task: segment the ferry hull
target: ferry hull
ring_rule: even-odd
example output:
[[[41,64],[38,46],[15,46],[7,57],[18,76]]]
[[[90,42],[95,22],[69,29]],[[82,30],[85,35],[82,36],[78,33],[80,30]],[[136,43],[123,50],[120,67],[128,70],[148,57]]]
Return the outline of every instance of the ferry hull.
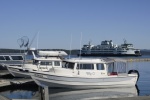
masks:
[[[81,56],[107,56],[105,57],[109,56],[113,57],[114,56],[118,57],[123,56],[143,56],[140,54],[81,54]],[[77,55],[80,56],[80,54]]]

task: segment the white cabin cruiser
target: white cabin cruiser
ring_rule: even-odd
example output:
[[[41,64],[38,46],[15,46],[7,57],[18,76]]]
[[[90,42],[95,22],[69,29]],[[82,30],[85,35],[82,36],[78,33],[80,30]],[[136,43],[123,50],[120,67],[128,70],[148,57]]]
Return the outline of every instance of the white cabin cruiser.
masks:
[[[33,51],[32,52],[32,53],[34,57],[33,62],[31,63],[25,63],[21,66],[20,67],[18,66],[7,66],[7,68],[11,74],[15,77],[30,77],[29,71],[48,71],[51,69],[49,68],[57,67],[61,67],[62,65],[62,56],[68,55],[63,51],[39,51],[38,56],[40,57],[36,57]]]
[[[77,88],[101,88],[116,87],[135,86],[139,76],[139,74],[137,70],[132,70],[128,71],[127,62],[124,60],[119,59],[115,58],[70,58],[72,59],[67,59],[63,60],[63,64],[62,68],[52,68],[48,71],[50,72],[31,71],[30,74],[33,80],[40,86],[45,87],[43,86],[54,87],[58,87]]]

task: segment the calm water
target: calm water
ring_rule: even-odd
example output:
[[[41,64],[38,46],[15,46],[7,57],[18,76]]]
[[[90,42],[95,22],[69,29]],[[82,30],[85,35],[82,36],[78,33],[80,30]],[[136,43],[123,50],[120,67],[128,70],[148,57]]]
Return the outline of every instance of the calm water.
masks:
[[[124,88],[106,89],[98,89],[80,90],[76,90],[60,88],[51,88],[49,91],[50,100],[62,100],[75,99],[73,100],[80,99],[86,99],[84,100],[91,99],[109,98],[118,97],[141,96],[150,95],[150,62],[131,62],[129,63],[130,69],[135,68],[139,70],[140,75],[139,79],[137,83],[137,87],[128,88]],[[34,84],[32,85],[26,85],[20,86],[6,87],[0,88],[0,94],[8,98],[15,99],[24,99],[39,98],[40,96],[39,92],[38,91],[38,86]],[[134,67],[131,67],[132,66]]]

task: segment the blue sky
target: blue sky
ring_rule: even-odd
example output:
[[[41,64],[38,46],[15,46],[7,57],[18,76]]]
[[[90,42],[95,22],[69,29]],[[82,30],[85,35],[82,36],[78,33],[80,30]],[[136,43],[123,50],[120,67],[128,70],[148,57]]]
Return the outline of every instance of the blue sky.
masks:
[[[82,32],[82,45],[88,43],[88,41],[92,41],[92,44],[96,45],[100,44],[104,40],[113,40],[114,44],[119,44],[123,43],[124,38],[130,43],[134,44],[135,48],[142,49],[150,49],[150,0],[0,0],[0,48],[10,48],[14,49],[19,47],[17,40],[23,36],[28,36],[31,41],[35,34],[39,32],[38,44],[38,48],[47,49],[70,49],[71,37],[72,34],[72,40],[71,49],[80,49],[80,44],[81,34]],[[36,48],[36,38],[31,46]]]

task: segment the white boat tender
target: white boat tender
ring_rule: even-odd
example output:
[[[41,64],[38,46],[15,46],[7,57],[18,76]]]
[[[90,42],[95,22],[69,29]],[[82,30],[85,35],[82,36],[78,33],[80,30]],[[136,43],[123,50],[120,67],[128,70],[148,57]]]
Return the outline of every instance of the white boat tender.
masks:
[[[63,51],[39,51],[38,54],[40,56],[67,56],[67,53]]]
[[[115,58],[70,58],[72,59],[67,59],[63,60],[63,64],[62,68],[52,68],[48,71],[50,72],[31,71],[30,74],[33,80],[40,86],[45,87],[43,86],[54,87],[58,87],[77,88],[99,88],[118,87],[131,86],[135,86],[139,76],[139,74],[137,70],[132,70],[128,71],[127,61]]]
[[[62,65],[62,60],[61,56],[64,55],[65,55],[67,54],[63,51],[40,51],[39,53],[40,57],[36,57],[34,53],[34,51],[33,53],[32,51],[34,58],[32,63],[25,63],[21,66],[7,66],[7,68],[11,74],[15,77],[30,77],[29,71],[49,71],[50,68],[57,67],[61,67]]]

